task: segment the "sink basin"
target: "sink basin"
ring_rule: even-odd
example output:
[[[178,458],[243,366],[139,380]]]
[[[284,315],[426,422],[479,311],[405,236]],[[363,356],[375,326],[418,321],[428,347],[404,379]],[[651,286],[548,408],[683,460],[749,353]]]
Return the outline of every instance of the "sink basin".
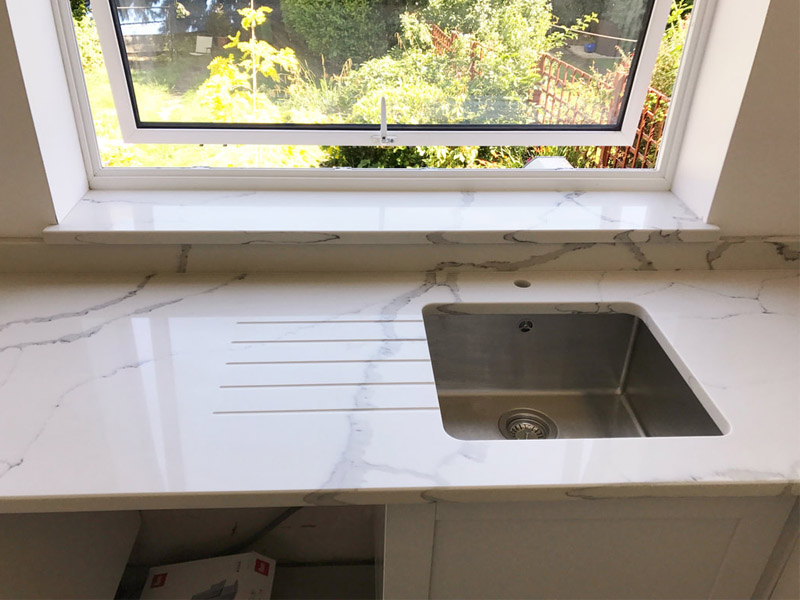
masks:
[[[639,316],[618,312],[585,312],[535,305],[472,304],[430,304],[422,310],[444,428],[450,436],[463,440],[693,436],[721,436],[721,430]]]

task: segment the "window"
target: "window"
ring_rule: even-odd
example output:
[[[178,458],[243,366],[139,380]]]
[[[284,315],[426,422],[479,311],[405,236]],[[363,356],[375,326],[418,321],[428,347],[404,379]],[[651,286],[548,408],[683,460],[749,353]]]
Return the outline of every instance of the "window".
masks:
[[[86,124],[94,120],[98,143],[89,142],[96,175],[104,167],[132,166],[251,167],[521,167],[534,156],[563,155],[576,167],[656,167],[671,98],[648,86],[650,72],[636,36],[658,43],[664,32],[663,24],[656,26],[656,9],[693,17],[709,4],[708,0],[669,2],[642,0],[554,0],[552,12],[548,0],[421,0],[414,2],[372,0],[373,13],[386,23],[381,43],[366,44],[374,26],[359,37],[357,24],[347,26],[349,46],[342,47],[339,24],[332,31],[315,29],[291,12],[311,4],[302,0],[274,1],[275,12],[261,11],[262,22],[247,22],[247,11],[267,2],[243,0],[214,3],[204,0],[94,0],[91,16],[76,23],[89,93],[77,91],[93,109],[83,111]],[[281,53],[285,68],[275,61],[257,64],[256,91],[253,95],[246,49],[255,40],[262,55]],[[519,44],[508,21],[539,42],[535,55],[516,60],[513,43]],[[536,16],[546,27],[524,29],[515,19],[520,4],[549,8]],[[666,70],[673,79],[690,20],[682,18],[679,36]],[[437,67],[438,87],[414,78],[416,61]],[[104,46],[112,75],[110,86],[94,25],[103,33],[103,10],[107,18]],[[505,19],[481,19],[479,7],[506,6]],[[388,119],[381,139],[380,111],[384,97]],[[174,142],[169,144],[126,143],[130,138]],[[647,100],[635,102],[637,77]],[[266,137],[268,143],[293,145],[242,144]],[[260,74],[271,65],[277,80]],[[326,0],[333,7],[348,5],[345,0]],[[466,16],[453,13],[455,6],[471,10]],[[326,49],[328,54],[315,55],[309,47]],[[64,18],[66,0],[56,0]],[[513,40],[490,42],[499,37],[502,32]],[[127,132],[126,142],[118,132],[120,123]],[[395,143],[395,147],[375,147],[383,141]],[[525,90],[514,98],[508,89]],[[308,145],[311,139],[328,146]]]
[[[553,13],[550,0],[375,0],[357,3],[335,0],[327,2],[243,0],[212,3],[169,0],[96,0],[92,5],[124,139],[129,142],[307,144],[354,146],[385,145],[505,145],[630,144],[633,140],[672,0],[575,0],[562,4],[574,14],[564,23]],[[601,47],[606,77],[582,79],[577,68],[556,58],[566,49],[577,58],[591,59]],[[148,83],[161,78],[173,78],[170,99],[153,93]],[[574,42],[591,34],[591,41],[576,46]]]

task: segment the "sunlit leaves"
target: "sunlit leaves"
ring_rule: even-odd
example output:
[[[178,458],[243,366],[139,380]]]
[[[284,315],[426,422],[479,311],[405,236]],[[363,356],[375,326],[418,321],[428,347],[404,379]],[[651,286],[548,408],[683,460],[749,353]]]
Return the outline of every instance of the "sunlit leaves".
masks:
[[[265,23],[272,9],[263,6],[258,8],[245,8],[238,11],[242,17],[241,24],[243,30],[249,30],[249,39],[242,41],[242,31],[237,31],[225,48],[236,48],[240,54],[214,58],[209,65],[210,76],[199,88],[198,93],[201,103],[210,108],[217,121],[225,122],[281,122],[281,110],[270,100],[258,78],[259,74],[275,83],[280,83],[282,73],[291,74],[298,72],[299,64],[292,48],[278,49],[266,42],[257,38],[255,28]]]
[[[249,7],[241,9],[237,11],[243,17],[241,22],[243,28],[248,30],[252,28],[256,27],[265,23],[267,19],[267,14],[271,13],[272,9],[266,6],[262,6],[254,9]]]

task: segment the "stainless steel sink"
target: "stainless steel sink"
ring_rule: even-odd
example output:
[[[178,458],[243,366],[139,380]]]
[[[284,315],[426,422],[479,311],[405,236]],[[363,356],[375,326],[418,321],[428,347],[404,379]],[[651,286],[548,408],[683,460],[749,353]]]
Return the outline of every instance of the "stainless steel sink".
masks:
[[[423,315],[444,428],[451,436],[463,440],[691,436],[719,436],[722,432],[641,319],[631,314],[570,312],[562,315],[547,307],[493,304],[426,305]]]

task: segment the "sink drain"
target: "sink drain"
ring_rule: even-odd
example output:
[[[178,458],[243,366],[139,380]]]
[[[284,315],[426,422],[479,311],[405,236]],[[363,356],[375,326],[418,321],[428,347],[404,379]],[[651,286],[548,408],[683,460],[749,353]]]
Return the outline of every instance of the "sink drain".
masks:
[[[557,427],[553,421],[548,416],[541,412],[529,409],[519,409],[508,412],[501,416],[498,424],[501,434],[508,439],[520,439],[518,440],[556,438],[558,432]]]

